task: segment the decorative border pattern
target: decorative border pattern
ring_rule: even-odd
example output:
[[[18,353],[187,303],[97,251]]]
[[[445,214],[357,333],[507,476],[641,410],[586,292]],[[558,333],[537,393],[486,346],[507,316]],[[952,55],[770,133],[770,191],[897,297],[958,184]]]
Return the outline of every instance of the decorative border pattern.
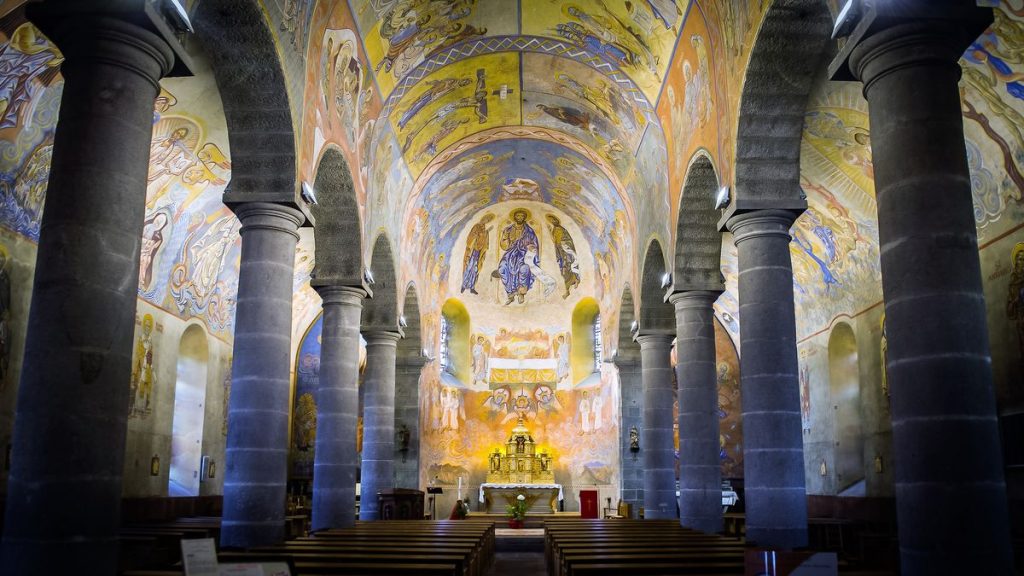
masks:
[[[657,120],[655,111],[648,99],[627,74],[609,61],[577,46],[557,39],[535,36],[516,36],[505,35],[466,40],[434,52],[420,64],[401,79],[388,97],[382,111],[382,117],[390,117],[392,111],[411,88],[426,76],[443,67],[474,56],[493,53],[514,51],[547,54],[571,59],[584,64],[596,70],[615,82],[627,96],[641,111],[649,123]]]

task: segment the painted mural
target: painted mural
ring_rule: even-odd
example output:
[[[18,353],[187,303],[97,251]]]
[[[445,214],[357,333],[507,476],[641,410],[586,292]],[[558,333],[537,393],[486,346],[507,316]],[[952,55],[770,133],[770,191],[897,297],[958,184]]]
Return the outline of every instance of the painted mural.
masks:
[[[299,348],[296,361],[294,399],[292,420],[291,443],[289,451],[290,467],[290,478],[312,478],[315,454],[316,422],[316,406],[315,397],[319,382],[321,339],[323,325],[322,316],[308,327],[307,333],[299,340]]]
[[[53,140],[63,83],[58,70],[64,56],[32,25],[24,21],[19,9],[0,19],[0,85],[0,225],[37,242],[49,171]]]

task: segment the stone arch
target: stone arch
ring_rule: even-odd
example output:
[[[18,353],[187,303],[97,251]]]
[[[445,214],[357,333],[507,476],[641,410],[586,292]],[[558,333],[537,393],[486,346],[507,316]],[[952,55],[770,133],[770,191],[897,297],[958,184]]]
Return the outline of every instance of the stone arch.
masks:
[[[676,228],[673,290],[723,290],[724,284],[721,269],[721,233],[716,223],[720,213],[715,208],[716,195],[719,189],[719,179],[710,157],[705,151],[698,151],[691,159],[681,194]]]
[[[660,243],[657,239],[652,239],[648,245],[645,253],[641,275],[640,307],[638,322],[638,331],[643,332],[675,332],[675,322],[674,307],[665,301],[666,292],[668,287],[664,285],[670,269]]]
[[[314,234],[316,246],[316,261],[313,273],[314,285],[338,284],[356,286],[362,286],[362,227],[353,179],[347,162],[337,146],[328,144],[319,160],[313,186],[318,203],[310,207],[315,223]]]
[[[376,237],[368,265],[373,281],[371,287],[370,299],[364,302],[362,313],[362,332],[373,331],[399,331],[398,316],[398,292],[395,260],[391,242],[386,233],[382,232]]]
[[[246,0],[204,0],[198,3],[194,19],[197,38],[210,58],[222,100],[227,124],[232,165],[232,178],[223,200],[230,206],[247,201],[275,202],[305,210],[305,203],[297,201],[295,137],[286,81],[274,39],[260,4]]]
[[[768,208],[802,211],[807,206],[799,183],[801,142],[807,101],[816,76],[828,63],[832,17],[824,0],[774,0],[764,16],[749,58],[740,99],[736,141],[734,185],[736,194],[726,216],[736,212]]]

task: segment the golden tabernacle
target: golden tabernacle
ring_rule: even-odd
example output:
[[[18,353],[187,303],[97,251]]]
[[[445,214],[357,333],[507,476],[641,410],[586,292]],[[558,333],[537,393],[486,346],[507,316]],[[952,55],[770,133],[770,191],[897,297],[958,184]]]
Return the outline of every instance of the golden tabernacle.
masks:
[[[511,504],[521,495],[525,500],[528,515],[549,514],[557,510],[558,502],[563,498],[561,485],[554,483],[553,460],[546,451],[537,452],[536,442],[525,425],[525,419],[521,416],[506,442],[504,453],[499,448],[490,454],[487,481],[480,486],[480,501],[485,512],[500,512],[507,504]]]
[[[552,461],[551,457],[543,450],[540,454],[536,454],[536,443],[526,426],[523,418],[519,418],[506,443],[504,455],[498,448],[490,455],[488,473],[486,479],[487,483],[516,484],[552,484],[554,480]]]

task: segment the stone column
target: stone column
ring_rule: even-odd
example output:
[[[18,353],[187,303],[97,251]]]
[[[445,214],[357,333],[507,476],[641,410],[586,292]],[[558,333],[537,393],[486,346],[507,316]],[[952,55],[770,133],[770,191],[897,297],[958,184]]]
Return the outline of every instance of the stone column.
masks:
[[[268,203],[244,203],[233,208],[241,223],[242,245],[235,326],[232,393],[229,402],[228,428],[221,547],[251,547],[283,541],[287,472],[292,314],[293,274],[298,226],[305,220],[300,211],[281,205]]]
[[[394,429],[394,416],[396,349],[400,334],[388,331],[371,331],[363,334],[366,344],[366,364],[363,381],[364,391],[363,447],[362,456],[360,520],[380,520],[379,509],[376,495],[379,490],[393,487]]]
[[[716,354],[713,305],[720,295],[720,291],[687,291],[674,293],[669,299],[676,309],[677,335],[676,342],[680,449],[680,522],[682,526],[710,533],[720,532],[723,528],[721,497],[721,464],[719,456],[719,428]]]
[[[1012,567],[1009,520],[992,377],[985,304],[958,86],[960,76],[959,57],[974,36],[959,17],[954,20],[915,21],[891,27],[861,41],[850,56],[850,69],[864,84],[869,107],[877,195],[882,276],[888,340],[888,376],[891,388],[895,483],[903,574],[1010,574]],[[966,16],[985,17],[982,10],[972,8]]]
[[[643,504],[644,482],[644,463],[639,453],[631,450],[630,430],[635,426],[638,431],[643,429],[643,388],[639,347],[626,347],[620,335],[620,346],[614,359],[615,364],[618,369],[621,389],[621,420],[620,443],[622,488],[621,499],[630,504],[633,517],[637,516],[639,509]]]
[[[22,374],[18,394],[0,574],[60,574],[77,572],[88,566],[93,573],[114,573],[117,565],[117,545],[139,265],[154,100],[159,90],[158,80],[171,69],[174,54],[161,38],[139,27],[116,19],[85,17],[44,27],[47,34],[58,44],[66,58],[61,68],[65,81],[54,144],[45,211],[42,218]]]
[[[760,210],[733,216],[727,223],[738,249],[740,332],[740,369],[744,438],[744,457],[747,539],[760,545],[780,549],[791,549],[807,545],[807,514],[799,394],[792,267],[789,244],[791,240],[789,229],[796,217],[793,212],[778,210]]]
[[[420,412],[419,393],[419,382],[425,360],[417,344],[405,348],[399,342],[396,365],[395,420],[395,442],[399,442],[401,438],[399,423],[403,424],[409,430],[409,447],[404,453],[400,444],[395,445],[395,456],[393,485],[397,488],[416,488],[419,484],[419,440],[420,436],[419,417]],[[406,328],[406,334],[411,333]]]
[[[358,375],[361,310],[366,291],[359,287],[337,286],[317,286],[323,302],[323,323],[319,385],[316,393],[317,413],[317,433],[314,464],[312,526],[313,531],[354,526],[355,520],[355,492],[357,460],[356,443],[358,404]]]
[[[641,450],[644,466],[644,519],[676,518],[676,508],[673,427],[673,380],[670,354],[674,334],[646,334],[636,337],[641,347],[643,399],[643,417]]]

